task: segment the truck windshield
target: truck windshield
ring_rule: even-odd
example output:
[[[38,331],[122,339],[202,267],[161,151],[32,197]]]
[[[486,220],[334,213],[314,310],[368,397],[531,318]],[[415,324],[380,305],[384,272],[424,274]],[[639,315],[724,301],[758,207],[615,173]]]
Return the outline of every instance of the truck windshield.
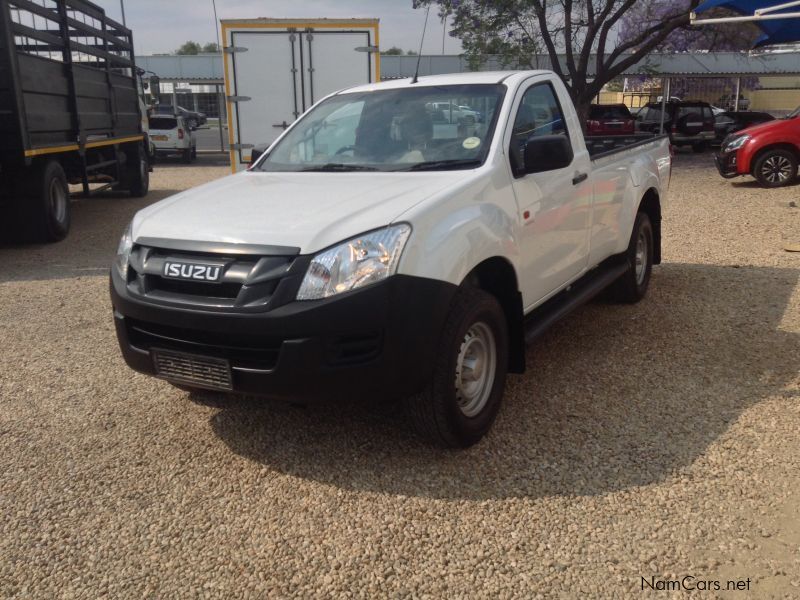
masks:
[[[323,102],[298,122],[267,156],[256,166],[256,170],[275,172],[298,171],[413,171],[475,168],[483,163],[489,148],[505,89],[502,85],[477,85],[425,86],[336,95]]]

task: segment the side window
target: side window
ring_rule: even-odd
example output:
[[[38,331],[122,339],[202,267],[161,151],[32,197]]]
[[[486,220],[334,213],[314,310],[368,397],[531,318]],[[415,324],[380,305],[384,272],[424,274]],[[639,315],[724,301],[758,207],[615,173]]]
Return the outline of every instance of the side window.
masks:
[[[552,85],[548,83],[533,85],[524,94],[515,118],[512,133],[510,155],[515,171],[521,168],[524,163],[524,152],[525,144],[532,138],[553,135],[562,135],[569,138],[564,116]]]
[[[514,125],[514,135],[526,135],[526,140],[531,137],[546,135],[567,135],[565,120],[554,91],[550,84],[540,84],[532,87],[525,92],[518,110]]]

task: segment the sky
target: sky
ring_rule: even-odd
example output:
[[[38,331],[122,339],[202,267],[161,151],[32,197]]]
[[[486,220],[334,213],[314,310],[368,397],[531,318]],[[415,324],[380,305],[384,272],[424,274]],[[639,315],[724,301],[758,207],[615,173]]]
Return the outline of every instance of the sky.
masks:
[[[380,18],[381,49],[397,46],[405,50],[418,50],[426,11],[412,9],[412,0],[215,0],[219,19],[268,17],[279,18],[332,18]],[[212,0],[122,0],[124,4],[126,24],[133,31],[135,52],[139,55],[172,52],[188,39],[202,43],[216,42]],[[442,54],[443,27],[434,6],[430,13],[423,54]],[[105,9],[110,18],[121,21],[120,0],[92,0]],[[445,35],[445,54],[457,54],[461,52],[460,41]]]

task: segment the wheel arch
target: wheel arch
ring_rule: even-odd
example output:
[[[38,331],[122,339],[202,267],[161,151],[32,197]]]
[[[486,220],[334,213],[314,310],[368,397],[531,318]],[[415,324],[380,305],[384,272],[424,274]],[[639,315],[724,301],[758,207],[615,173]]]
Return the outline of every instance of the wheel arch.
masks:
[[[513,265],[505,258],[498,256],[494,256],[483,261],[472,269],[461,284],[478,288],[492,295],[497,299],[505,314],[509,336],[509,360],[508,371],[514,373],[525,373],[525,346],[523,317],[523,303],[516,272]]]
[[[662,210],[659,192],[656,188],[651,187],[643,195],[638,207],[637,212],[643,212],[647,214],[650,219],[653,230],[654,243],[653,256],[653,264],[661,264],[662,260]]]

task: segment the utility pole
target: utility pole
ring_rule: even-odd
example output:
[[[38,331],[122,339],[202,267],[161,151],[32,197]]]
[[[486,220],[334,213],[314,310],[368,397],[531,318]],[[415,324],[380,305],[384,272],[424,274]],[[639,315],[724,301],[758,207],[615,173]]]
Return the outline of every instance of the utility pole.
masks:
[[[123,26],[127,27],[126,22],[125,12],[124,5],[124,0],[120,0],[122,19]]]
[[[214,23],[217,45],[217,46],[221,53],[222,49],[220,44],[219,31],[219,21],[217,15],[215,0],[212,0],[212,3],[214,15]]]

